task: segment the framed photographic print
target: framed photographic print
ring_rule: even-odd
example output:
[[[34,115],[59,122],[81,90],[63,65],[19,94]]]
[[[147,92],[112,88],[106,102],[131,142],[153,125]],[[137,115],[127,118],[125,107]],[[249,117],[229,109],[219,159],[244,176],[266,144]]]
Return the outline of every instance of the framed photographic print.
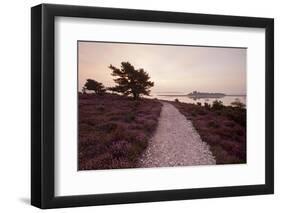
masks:
[[[31,8],[31,72],[32,92],[31,189],[31,204],[41,208],[52,208],[129,203],[269,194],[274,192],[274,153],[273,149],[274,129],[274,20],[269,18],[244,17],[156,11],[120,9],[93,7],[44,4]]]

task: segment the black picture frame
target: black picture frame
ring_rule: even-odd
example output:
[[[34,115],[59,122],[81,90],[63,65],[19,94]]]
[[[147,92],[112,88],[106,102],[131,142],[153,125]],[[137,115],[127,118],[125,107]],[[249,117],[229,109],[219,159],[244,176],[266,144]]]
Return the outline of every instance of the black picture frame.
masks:
[[[268,194],[274,193],[274,20],[270,18],[264,18],[233,16],[155,11],[141,10],[119,9],[96,7],[43,4],[31,8],[31,204],[44,209],[48,208],[71,207],[97,205],[131,203],[206,198]],[[55,109],[54,60],[54,52],[55,48],[54,39],[54,21],[57,16],[70,17],[92,18],[154,22],[230,26],[257,28],[264,28],[266,33],[265,64],[266,105],[265,108],[266,121],[265,128],[265,184],[257,185],[235,186],[231,186],[207,188],[154,191],[120,193],[64,196],[56,197],[54,194],[55,185],[54,154]]]

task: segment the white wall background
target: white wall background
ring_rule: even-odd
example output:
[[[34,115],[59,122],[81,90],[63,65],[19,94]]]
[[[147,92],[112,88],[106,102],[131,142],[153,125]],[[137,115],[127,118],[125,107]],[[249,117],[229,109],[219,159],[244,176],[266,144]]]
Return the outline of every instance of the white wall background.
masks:
[[[29,205],[30,189],[30,7],[42,3],[42,1],[33,0],[25,1],[19,0],[1,1],[1,14],[0,52],[1,56],[0,67],[0,92],[1,96],[0,113],[0,127],[1,131],[0,138],[0,162],[1,166],[0,185],[0,212],[39,212],[40,210]],[[94,211],[103,212],[146,212],[150,211],[159,212],[194,212],[243,212],[277,212],[276,210],[281,208],[281,170],[280,166],[281,158],[281,134],[278,130],[281,126],[281,98],[280,94],[281,88],[280,62],[278,60],[281,49],[280,41],[281,33],[281,8],[278,0],[251,1],[241,0],[230,1],[220,0],[205,1],[201,0],[188,1],[184,0],[150,1],[139,0],[133,1],[127,0],[119,1],[109,0],[105,1],[99,0],[82,0],[78,1],[70,0],[45,0],[44,3],[71,4],[77,4],[93,6],[118,7],[142,9],[163,10],[202,13],[234,15],[269,17],[275,18],[275,92],[275,160],[275,195],[256,196],[229,198],[210,199],[136,204],[118,205],[50,210],[49,212],[90,212]]]

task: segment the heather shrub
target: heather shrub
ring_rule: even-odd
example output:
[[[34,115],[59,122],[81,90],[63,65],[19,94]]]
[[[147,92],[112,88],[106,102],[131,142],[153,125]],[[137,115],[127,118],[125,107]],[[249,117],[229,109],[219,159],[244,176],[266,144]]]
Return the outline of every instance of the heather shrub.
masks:
[[[136,117],[134,112],[128,112],[124,114],[124,121],[126,122],[130,122],[134,121]]]
[[[106,111],[105,110],[104,106],[100,106],[96,107],[97,111],[104,112],[102,111]]]
[[[212,106],[207,103],[205,103],[203,107],[196,104],[179,103],[172,102],[186,118],[191,120],[195,128],[198,132],[202,140],[209,144],[211,150],[216,159],[217,164],[223,164],[246,163],[246,109],[237,107],[227,106],[223,106],[221,101],[215,101]]]
[[[101,131],[110,132],[111,132],[117,128],[117,124],[115,123],[114,123],[108,122],[110,123],[105,123],[98,125],[97,125],[96,129]]]
[[[126,131],[125,127],[124,127],[120,125],[121,126],[119,126],[113,131],[112,136],[112,140],[121,140],[125,138],[126,138]]]
[[[214,120],[212,120],[208,122],[208,127],[217,128],[221,127],[220,126],[218,122]]]
[[[112,154],[115,158],[126,157],[127,153],[127,150],[130,150],[132,146],[131,144],[126,141],[122,140],[118,141],[113,141],[111,146],[110,149]]]
[[[196,111],[191,111],[190,115],[191,113],[191,116],[195,117],[197,115]]]
[[[155,128],[157,124],[157,122],[153,120],[146,120],[144,124],[144,127],[146,131],[151,132],[149,131],[154,130],[154,126]]]
[[[245,127],[246,125],[246,109],[242,109],[233,107],[225,107],[225,108],[222,112],[222,114],[226,116],[231,120],[232,120]]]
[[[206,115],[207,114],[206,110],[200,107],[201,108],[197,109],[197,114],[200,115]]]
[[[228,127],[234,127],[235,126],[235,122],[227,120],[227,121],[224,122],[224,125]]]
[[[162,105],[159,101],[148,99],[140,99],[135,102],[132,98],[106,93],[102,96],[95,94],[79,94],[79,141],[78,146],[79,170],[102,169],[129,168],[134,168],[139,157],[146,148],[148,144],[148,140],[156,128]]]
[[[207,142],[212,145],[214,145],[219,144],[219,143],[221,140],[220,136],[215,134],[205,133],[207,134],[205,134],[201,136],[202,140]]]

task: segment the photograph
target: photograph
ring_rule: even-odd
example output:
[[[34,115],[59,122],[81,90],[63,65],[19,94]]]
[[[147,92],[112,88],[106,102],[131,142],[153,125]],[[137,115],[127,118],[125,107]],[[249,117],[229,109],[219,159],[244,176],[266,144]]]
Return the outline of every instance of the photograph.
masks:
[[[43,209],[96,206],[156,202],[202,199],[214,200],[218,198],[260,195],[275,194],[274,131],[275,127],[274,94],[274,18],[262,17],[256,10],[248,10],[247,14],[230,11],[220,14],[209,4],[200,12],[197,7],[178,10],[171,7],[152,7],[150,1],[150,7],[137,8],[126,6],[69,5],[44,3],[32,6],[30,15],[31,27],[29,32],[31,60],[30,75],[26,75],[30,84],[29,90],[30,122],[30,146],[26,146],[30,160],[29,170],[30,198],[31,205]],[[248,202],[249,210],[258,202]],[[13,133],[16,129],[11,115],[8,120],[12,121]],[[249,3],[245,8],[253,8]],[[277,13],[267,13],[272,16]]]
[[[78,103],[78,170],[91,170],[133,168],[144,168],[190,166],[233,164],[247,164],[246,146],[246,135],[247,87],[246,83],[247,67],[247,48],[243,47],[200,46],[190,45],[129,43],[86,41],[77,41]]]

